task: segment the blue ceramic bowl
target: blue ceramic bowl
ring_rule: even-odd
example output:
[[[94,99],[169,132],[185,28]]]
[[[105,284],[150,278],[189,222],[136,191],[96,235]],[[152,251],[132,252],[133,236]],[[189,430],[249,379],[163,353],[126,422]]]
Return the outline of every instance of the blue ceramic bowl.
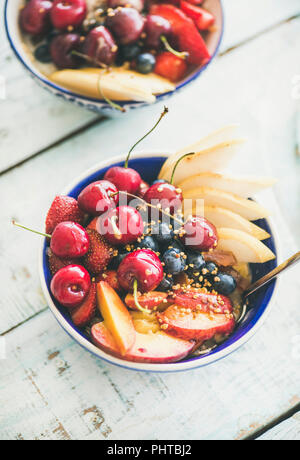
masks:
[[[48,259],[46,254],[47,244],[43,241],[40,254],[40,277],[45,296],[54,315],[64,330],[84,348],[106,361],[129,369],[141,371],[170,372],[187,370],[207,365],[222,358],[236,350],[253,336],[266,318],[271,306],[277,281],[272,282],[251,296],[251,308],[231,336],[220,346],[204,356],[189,358],[176,363],[164,364],[134,363],[116,358],[99,349],[88,340],[82,331],[73,325],[66,310],[60,306],[50,293],[51,274],[49,270]],[[133,155],[129,165],[140,173],[144,180],[150,183],[156,179],[163,163],[166,158],[166,154],[156,153],[142,153]],[[124,164],[124,156],[115,159],[114,163],[107,161],[97,165],[77,179],[61,193],[77,198],[82,189],[92,182],[102,178],[109,167]],[[252,280],[256,280],[277,266],[277,259],[264,264],[251,264]],[[270,233],[271,237],[265,243],[276,255],[277,253],[273,230],[267,220],[259,220],[258,225]]]
[[[15,54],[19,60],[37,83],[45,89],[49,91],[53,94],[65,100],[69,101],[87,109],[107,115],[120,114],[121,112],[115,110],[108,104],[104,101],[93,98],[89,98],[70,91],[52,82],[44,75],[40,71],[37,67],[29,54],[25,52],[22,40],[22,35],[19,26],[18,16],[20,7],[24,4],[24,0],[5,0],[4,15],[5,26],[8,39]],[[221,0],[206,0],[206,8],[216,16],[216,30],[208,33],[206,41],[209,50],[212,57],[206,65],[196,69],[183,80],[178,83],[175,91],[170,92],[157,96],[157,102],[167,99],[177,91],[181,89],[199,77],[200,75],[207,67],[217,54],[223,36],[224,18]],[[127,110],[131,109],[135,109],[149,105],[147,102],[123,101],[119,104]]]

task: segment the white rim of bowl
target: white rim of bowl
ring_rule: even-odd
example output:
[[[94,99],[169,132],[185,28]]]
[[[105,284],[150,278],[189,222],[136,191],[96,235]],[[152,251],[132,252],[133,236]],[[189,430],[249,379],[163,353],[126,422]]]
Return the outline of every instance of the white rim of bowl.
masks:
[[[53,314],[58,322],[67,333],[81,346],[96,356],[111,364],[128,369],[136,371],[153,372],[163,373],[184,371],[199,368],[215,362],[231,354],[251,339],[266,320],[270,312],[277,295],[280,281],[276,279],[273,293],[263,313],[252,328],[233,344],[220,351],[206,357],[199,358],[192,361],[161,364],[140,363],[123,360],[115,357],[103,351],[91,342],[80,335],[66,320],[58,310],[53,301],[49,292],[46,282],[43,265],[45,240],[43,238],[39,252],[39,271],[41,284],[44,295]],[[61,195],[67,195],[77,185],[87,177],[101,169],[108,167],[115,163],[124,161],[124,155],[120,155],[108,160],[100,162],[80,175],[61,191]],[[150,157],[168,157],[170,153],[154,151],[149,153],[141,151],[131,155],[131,159],[138,159]],[[278,234],[272,221],[269,217],[267,221],[270,227],[276,250],[277,258],[280,258],[280,250]]]

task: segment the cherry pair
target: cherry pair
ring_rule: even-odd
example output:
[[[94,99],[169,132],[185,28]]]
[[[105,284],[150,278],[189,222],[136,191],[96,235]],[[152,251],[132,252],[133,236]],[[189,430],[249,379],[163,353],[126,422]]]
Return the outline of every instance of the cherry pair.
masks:
[[[50,29],[52,24],[57,30],[67,30],[70,28],[77,28],[81,25],[86,16],[87,9],[86,0],[69,0],[65,1],[61,0],[54,0],[53,2],[48,0],[30,0],[22,10],[20,14],[20,21],[22,29],[27,33],[32,35],[39,36],[46,34]]]

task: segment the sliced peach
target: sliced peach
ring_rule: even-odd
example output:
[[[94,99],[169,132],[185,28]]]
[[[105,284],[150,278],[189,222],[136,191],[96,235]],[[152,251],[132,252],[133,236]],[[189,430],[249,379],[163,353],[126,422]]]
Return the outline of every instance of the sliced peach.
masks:
[[[140,304],[143,308],[147,309],[150,311],[154,310],[167,299],[168,295],[167,293],[163,292],[156,291],[152,291],[138,296],[138,300]],[[131,294],[127,294],[126,299],[125,297],[125,302],[128,307],[134,310],[138,310],[138,309],[135,303],[134,296]]]
[[[232,252],[226,251],[217,250],[215,249],[214,251],[208,252],[203,253],[203,256],[206,262],[214,262],[216,265],[225,267],[234,266],[237,262],[236,258],[235,257]]]
[[[179,361],[187,356],[191,352],[195,345],[195,342],[187,341],[172,337],[165,333],[161,332],[146,334],[136,333],[136,340],[134,345],[125,355],[121,355],[119,349],[113,336],[103,322],[97,324],[92,327],[92,337],[94,344],[103,350],[115,356],[129,361],[155,363],[166,363]]]
[[[178,306],[188,308],[206,313],[220,313],[224,314],[231,313],[233,309],[230,299],[227,297],[222,295],[203,292],[201,289],[192,288],[187,290],[181,290],[173,291],[175,292],[169,296],[169,301]]]
[[[128,350],[133,346],[136,338],[136,334],[131,316],[126,307],[114,289],[105,281],[100,281],[97,285],[97,294],[98,306],[103,317],[106,326],[114,338],[117,347],[121,355],[125,355]]]
[[[235,325],[235,321],[232,314],[222,314],[206,313],[188,308],[183,307],[176,305],[171,305],[165,312],[157,314],[157,317],[162,327],[167,333],[179,338],[186,340],[193,340],[202,341],[212,339],[216,334],[227,335],[233,331]]]
[[[160,325],[155,315],[151,313],[147,313],[139,311],[132,311],[131,314],[136,332],[143,334],[157,333],[157,332],[161,331]]]

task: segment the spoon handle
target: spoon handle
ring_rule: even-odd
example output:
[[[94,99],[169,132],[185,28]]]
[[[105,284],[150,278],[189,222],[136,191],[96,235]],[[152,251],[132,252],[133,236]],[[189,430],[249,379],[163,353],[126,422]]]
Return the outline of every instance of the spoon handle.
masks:
[[[251,284],[247,290],[245,291],[244,296],[246,297],[248,296],[264,285],[269,282],[273,279],[280,273],[289,268],[295,264],[300,261],[300,251],[299,251],[267,274],[255,282]]]

